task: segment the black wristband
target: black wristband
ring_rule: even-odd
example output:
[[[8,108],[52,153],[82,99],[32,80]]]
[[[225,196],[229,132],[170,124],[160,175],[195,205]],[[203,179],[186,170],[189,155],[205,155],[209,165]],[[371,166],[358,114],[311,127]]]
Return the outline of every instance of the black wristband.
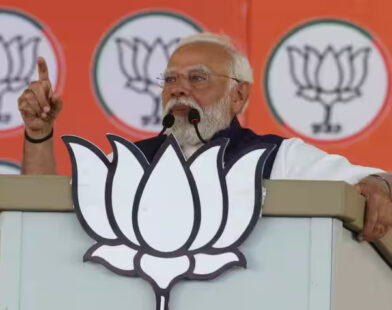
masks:
[[[390,184],[389,181],[382,176],[377,174],[372,174],[368,176],[372,177],[377,178],[383,181],[386,185],[388,189],[389,195],[390,200],[392,201],[392,189]]]
[[[53,137],[53,127],[52,129],[48,135],[42,138],[38,139],[34,139],[28,136],[26,130],[24,131],[24,135],[25,139],[31,143],[38,144],[43,142]]]

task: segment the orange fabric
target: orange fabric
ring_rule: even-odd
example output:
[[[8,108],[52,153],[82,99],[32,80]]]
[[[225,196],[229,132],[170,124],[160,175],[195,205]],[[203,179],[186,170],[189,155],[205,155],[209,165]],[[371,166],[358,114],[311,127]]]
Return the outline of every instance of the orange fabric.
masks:
[[[91,76],[93,56],[98,44],[107,32],[117,23],[126,17],[142,11],[155,10],[167,10],[187,16],[207,30],[214,32],[223,32],[233,37],[237,44],[249,54],[254,73],[255,81],[251,96],[251,103],[242,123],[259,133],[272,133],[292,137],[292,133],[282,128],[272,114],[267,104],[262,83],[268,58],[271,52],[286,33],[301,23],[319,18],[336,18],[355,23],[370,32],[379,44],[386,55],[388,66],[391,64],[389,51],[392,46],[392,5],[391,1],[353,0],[325,0],[321,1],[303,0],[290,1],[282,0],[268,1],[246,0],[194,1],[172,0],[168,1],[158,0],[136,2],[122,0],[104,1],[92,3],[72,0],[60,2],[45,0],[6,0],[8,8],[20,10],[34,17],[48,29],[58,41],[64,57],[64,62],[60,77],[65,105],[55,127],[55,148],[60,174],[71,174],[68,154],[60,136],[66,134],[78,135],[92,141],[106,152],[110,152],[110,148],[104,136],[106,132],[114,133],[133,140],[137,139],[113,123],[107,116],[99,105],[93,91],[93,84]],[[387,108],[376,124],[361,137],[342,143],[320,143],[316,145],[329,152],[342,154],[357,164],[379,167],[388,170],[392,170],[392,145],[391,141],[392,117],[389,100]],[[23,136],[23,131],[18,131],[0,135],[0,158],[17,162],[21,160]]]

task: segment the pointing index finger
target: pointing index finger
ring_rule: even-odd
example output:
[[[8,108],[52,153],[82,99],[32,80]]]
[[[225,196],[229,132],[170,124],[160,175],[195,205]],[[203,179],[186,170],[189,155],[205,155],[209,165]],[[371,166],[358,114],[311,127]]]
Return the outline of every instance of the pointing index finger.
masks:
[[[37,58],[38,72],[38,76],[40,81],[49,81],[48,68],[46,62],[43,57],[39,57]]]

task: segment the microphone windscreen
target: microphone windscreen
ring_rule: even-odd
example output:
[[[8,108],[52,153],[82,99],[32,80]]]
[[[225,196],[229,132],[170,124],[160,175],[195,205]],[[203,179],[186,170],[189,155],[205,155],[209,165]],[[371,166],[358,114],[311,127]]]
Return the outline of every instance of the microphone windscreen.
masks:
[[[196,124],[200,122],[200,115],[198,111],[199,110],[197,110],[193,108],[191,109],[190,110],[188,114],[188,119],[191,124]]]
[[[171,128],[173,126],[175,119],[175,117],[170,113],[168,114],[163,118],[162,122],[162,126],[165,128]]]

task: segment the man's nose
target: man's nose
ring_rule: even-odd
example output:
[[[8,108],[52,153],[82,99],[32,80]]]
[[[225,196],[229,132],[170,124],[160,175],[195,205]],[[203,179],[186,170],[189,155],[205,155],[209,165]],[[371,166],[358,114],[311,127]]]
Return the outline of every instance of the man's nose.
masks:
[[[188,96],[190,93],[190,86],[187,80],[182,78],[181,78],[175,83],[176,84],[171,86],[170,93],[171,97],[177,97]]]

